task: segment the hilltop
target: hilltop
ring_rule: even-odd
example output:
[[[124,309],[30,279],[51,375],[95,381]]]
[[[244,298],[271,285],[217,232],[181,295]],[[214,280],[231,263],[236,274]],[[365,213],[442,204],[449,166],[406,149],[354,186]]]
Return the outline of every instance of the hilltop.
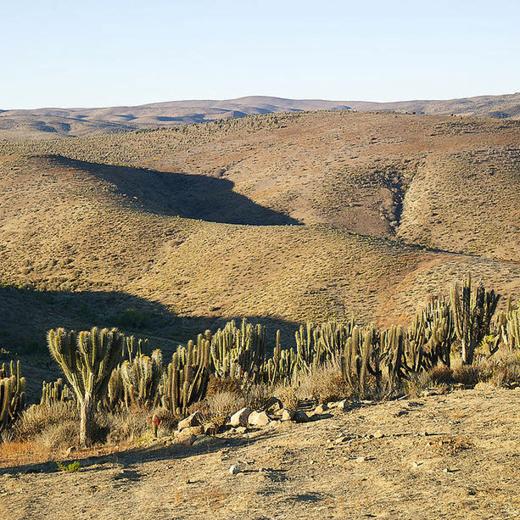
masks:
[[[127,132],[140,129],[175,127],[179,125],[240,118],[247,116],[274,113],[311,111],[358,111],[363,112],[390,111],[419,114],[478,116],[501,119],[520,119],[520,93],[495,96],[484,96],[446,100],[418,100],[394,102],[307,100],[301,100],[264,96],[251,96],[227,100],[188,100],[153,103],[135,106],[124,106],[97,108],[43,108],[27,110],[0,110],[0,136],[31,137],[47,138],[51,136],[79,136],[100,133],[112,133]]]

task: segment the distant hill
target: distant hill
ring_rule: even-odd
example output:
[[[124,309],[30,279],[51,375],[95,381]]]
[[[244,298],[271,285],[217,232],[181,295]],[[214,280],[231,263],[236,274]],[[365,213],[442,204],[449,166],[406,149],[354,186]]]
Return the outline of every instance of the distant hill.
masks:
[[[520,121],[337,111],[256,115],[212,123],[149,131],[32,141],[0,140],[0,346],[44,345],[45,330],[53,326],[86,327],[96,324],[114,325],[155,338],[158,346],[187,338],[223,319],[247,316],[290,331],[298,320],[355,317],[361,321],[384,324],[407,320],[429,295],[446,292],[451,283],[469,272],[505,294],[520,297]]]
[[[247,115],[286,112],[297,112],[322,110],[345,111],[392,111],[424,114],[480,116],[504,119],[520,119],[520,93],[510,95],[474,97],[450,100],[412,101],[385,103],[354,101],[299,100],[260,96],[253,96],[227,100],[191,100],[156,103],[130,107],[126,106],[99,108],[45,108],[30,110],[0,110],[0,137],[12,136],[23,137],[74,136],[110,132],[124,132],[142,129],[169,127],[192,123],[197,123],[243,117]]]

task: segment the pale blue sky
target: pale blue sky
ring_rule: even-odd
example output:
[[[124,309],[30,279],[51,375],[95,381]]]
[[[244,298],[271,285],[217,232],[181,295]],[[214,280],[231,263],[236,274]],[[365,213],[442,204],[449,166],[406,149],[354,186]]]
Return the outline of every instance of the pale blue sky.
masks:
[[[366,0],[362,1],[254,0],[76,0],[0,0],[0,108],[25,108],[45,106],[105,106],[185,99],[223,99],[249,95],[271,95],[284,97],[387,101],[392,100],[446,98],[520,91],[520,0]]]

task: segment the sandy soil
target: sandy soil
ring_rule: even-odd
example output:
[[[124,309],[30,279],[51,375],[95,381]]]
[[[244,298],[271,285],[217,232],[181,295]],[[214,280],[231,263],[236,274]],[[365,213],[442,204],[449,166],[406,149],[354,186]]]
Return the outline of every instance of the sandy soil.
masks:
[[[171,445],[82,460],[80,471],[73,473],[57,472],[55,464],[16,467],[0,470],[0,518],[18,519],[174,519],[203,518],[222,519],[363,518],[408,519],[520,519],[518,487],[520,480],[520,390],[473,390],[365,406],[346,412],[337,411],[321,420],[305,424],[282,423],[243,435],[234,434],[217,438],[201,437],[191,446]],[[241,471],[234,476],[228,471],[231,465],[238,465]]]

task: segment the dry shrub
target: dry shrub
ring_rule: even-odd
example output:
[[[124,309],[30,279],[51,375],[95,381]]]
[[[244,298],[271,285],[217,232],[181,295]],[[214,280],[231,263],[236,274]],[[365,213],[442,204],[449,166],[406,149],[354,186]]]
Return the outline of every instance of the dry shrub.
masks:
[[[432,368],[430,371],[426,372],[428,379],[432,385],[448,385],[452,383],[454,379],[453,376],[453,370],[449,367],[445,365],[440,364]]]
[[[13,427],[13,437],[17,440],[24,440],[35,439],[54,427],[68,423],[78,423],[78,413],[75,403],[71,402],[57,402],[49,405],[44,404],[33,405],[24,411]]]
[[[152,432],[150,419],[152,415],[149,409],[136,407],[128,410],[125,409],[117,412],[107,414],[98,418],[98,422],[102,428],[107,431],[106,439],[109,444],[117,444],[134,441],[143,437]],[[161,421],[161,427],[167,424],[165,420],[163,425]]]
[[[281,401],[286,409],[293,411],[298,408],[299,400],[296,392],[295,387],[287,385],[278,385],[273,391],[273,395]]]
[[[222,391],[208,396],[205,400],[190,407],[190,412],[197,411],[201,412],[203,419],[204,426],[212,426],[217,430],[226,423],[227,419],[234,413],[245,406],[245,400],[243,396],[233,391]]]
[[[321,402],[333,401],[352,396],[352,391],[343,379],[340,369],[333,365],[326,365],[317,368],[306,374],[300,374],[293,385],[295,389],[296,397],[300,400],[310,399]]]
[[[483,362],[480,367],[481,373],[481,380],[485,381],[496,387],[502,387],[509,388],[520,384],[520,352],[504,352],[499,353]]]
[[[235,393],[240,394],[242,391],[242,382],[238,380],[234,379],[226,378],[228,379],[222,379],[212,375],[210,378],[206,394],[207,397],[211,397],[212,395],[227,392]]]
[[[79,436],[79,422],[74,419],[68,419],[61,423],[55,423],[48,426],[38,435],[34,438],[34,443],[43,447],[52,452],[53,451],[66,449],[77,444]]]
[[[242,389],[242,395],[245,401],[245,405],[255,410],[261,409],[265,404],[273,395],[273,390],[271,386],[266,384],[256,384],[254,385],[250,385]]]
[[[480,365],[461,365],[454,368],[452,372],[453,376],[453,382],[467,386],[474,386],[481,380],[482,372]]]

